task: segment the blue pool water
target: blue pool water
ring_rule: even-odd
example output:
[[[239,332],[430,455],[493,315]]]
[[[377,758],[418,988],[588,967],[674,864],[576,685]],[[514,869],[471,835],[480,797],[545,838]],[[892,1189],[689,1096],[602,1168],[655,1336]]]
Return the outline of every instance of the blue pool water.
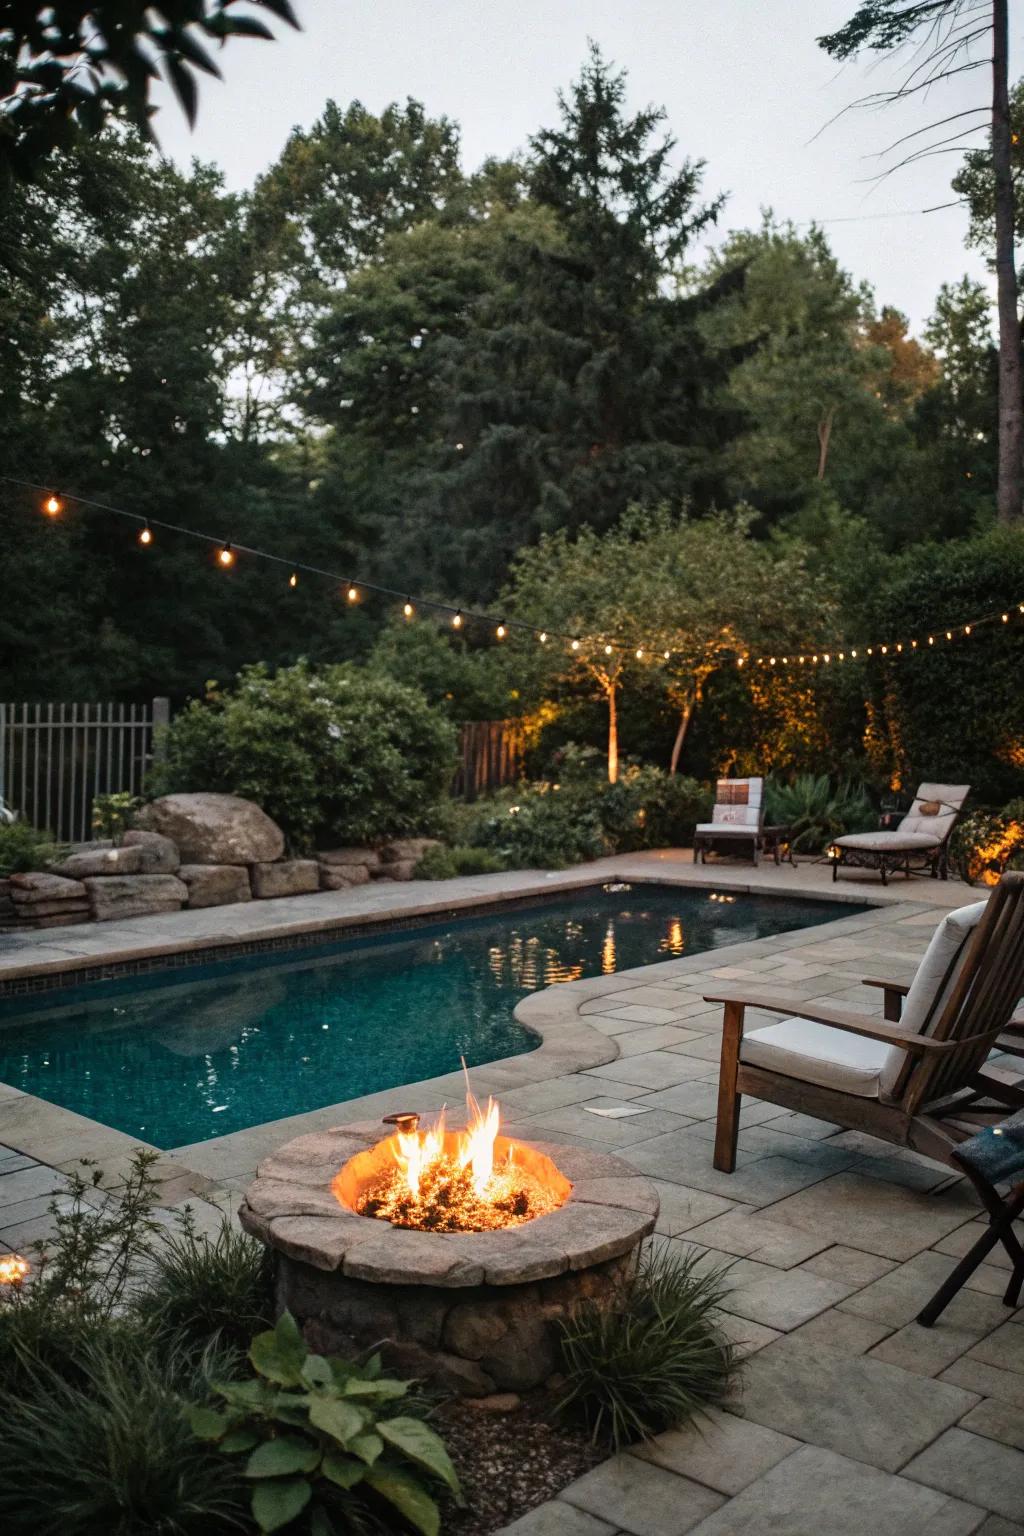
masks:
[[[164,1148],[180,1146],[456,1069],[462,1055],[471,1066],[535,1049],[539,1041],[512,1018],[515,1002],[545,985],[614,971],[817,924],[864,909],[846,904],[725,895],[642,884],[619,884],[567,893],[553,901],[404,930],[231,961],[214,962],[0,1002],[0,1080]]]

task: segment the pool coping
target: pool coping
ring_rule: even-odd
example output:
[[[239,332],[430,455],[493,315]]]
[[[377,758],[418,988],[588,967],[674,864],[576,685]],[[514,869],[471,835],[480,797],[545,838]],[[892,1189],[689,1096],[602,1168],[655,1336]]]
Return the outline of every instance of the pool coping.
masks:
[[[153,1173],[164,1182],[160,1199],[171,1204],[166,1187],[172,1185],[182,1199],[249,1176],[263,1156],[284,1141],[346,1121],[376,1118],[409,1106],[425,1113],[461,1100],[465,1084],[460,1071],[383,1090],[180,1147],[162,1150],[104,1124],[0,1082],[0,1142],[54,1167],[71,1169],[87,1156],[116,1180],[136,1147],[145,1147],[157,1155]],[[532,993],[514,1006],[514,1018],[541,1039],[538,1047],[527,1053],[495,1060],[472,1070],[476,1091],[491,1094],[607,1064],[620,1056],[618,1041],[590,1024],[580,1007],[593,997],[645,983],[657,976],[706,968],[708,951],[557,985]],[[936,909],[936,901],[912,902],[891,892],[865,891],[859,884],[836,892],[787,884],[784,890],[756,879],[709,879],[700,865],[701,879],[673,877],[674,871],[626,856],[562,872],[558,882],[535,878],[506,893],[513,899],[558,890],[582,889],[615,878],[633,882],[779,896],[869,906],[869,910],[829,922],[724,946],[732,961],[758,957],[781,945],[789,948]],[[404,902],[394,916],[409,918],[468,911],[496,902],[494,889],[481,892],[475,879],[461,895],[449,892],[445,901],[429,899]],[[343,936],[343,930],[388,920],[381,912],[367,911],[352,922],[352,914],[289,923],[285,931]],[[162,939],[149,946],[155,954],[177,954],[183,946]],[[212,937],[199,953],[229,946],[234,936],[217,943]],[[59,976],[76,967],[74,959],[55,968]],[[115,962],[97,959],[90,968],[94,973]]]

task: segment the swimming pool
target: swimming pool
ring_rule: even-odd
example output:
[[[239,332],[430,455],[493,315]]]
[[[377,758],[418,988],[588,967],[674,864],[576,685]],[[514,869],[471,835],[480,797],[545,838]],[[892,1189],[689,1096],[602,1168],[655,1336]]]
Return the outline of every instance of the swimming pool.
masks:
[[[866,909],[848,904],[739,895],[643,884],[609,884],[478,916],[459,916],[394,933],[360,936],[238,960],[216,961],[0,1002],[0,1080],[164,1148],[180,1146],[453,1070],[463,1055],[470,1067],[531,1050],[540,1042],[513,1018],[514,1003],[537,988],[818,924]]]

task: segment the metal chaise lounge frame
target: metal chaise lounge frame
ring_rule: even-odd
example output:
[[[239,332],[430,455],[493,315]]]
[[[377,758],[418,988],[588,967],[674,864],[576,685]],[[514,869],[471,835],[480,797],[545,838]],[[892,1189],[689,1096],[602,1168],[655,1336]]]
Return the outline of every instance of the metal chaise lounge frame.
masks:
[[[916,873],[947,878],[949,840],[971,786],[924,783],[919,786],[910,809],[894,830],[852,834],[838,838],[831,844],[832,878],[835,883],[842,867],[877,870],[885,886],[890,873],[902,872],[907,878]]]
[[[884,1021],[851,1011],[743,990],[715,992],[705,999],[725,1005],[714,1167],[730,1174],[735,1168],[741,1099],[744,1093],[948,1162],[952,1148],[1013,1109],[1024,1107],[1024,1091],[984,1070],[989,1051],[1006,1045],[1005,1031],[1024,992],[1024,873],[1005,873],[985,905],[949,914],[936,932],[929,955],[949,921],[959,919],[970,928],[935,983],[930,1003],[924,987],[914,1001],[923,1023],[915,1033],[902,1033],[899,1020],[912,985],[865,977],[865,984],[883,990]],[[745,1011],[750,1007],[795,1016],[789,1023],[807,1021],[895,1048],[892,1088],[883,1095],[848,1092],[743,1061]],[[746,1036],[747,1049],[759,1031]]]

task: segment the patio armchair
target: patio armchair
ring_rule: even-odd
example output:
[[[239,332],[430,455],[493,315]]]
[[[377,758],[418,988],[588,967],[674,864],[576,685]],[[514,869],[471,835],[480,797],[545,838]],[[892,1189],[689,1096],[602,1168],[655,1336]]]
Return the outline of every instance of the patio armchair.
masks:
[[[749,847],[755,866],[759,863],[763,842],[764,814],[762,777],[718,780],[711,822],[698,824],[694,831],[693,862],[706,862],[706,853],[715,843]]]
[[[707,995],[705,1000],[725,1005],[714,1166],[731,1174],[735,1167],[741,1100],[744,1093],[949,1162],[952,1148],[987,1124],[1024,1105],[1024,1090],[985,1070],[986,1060],[1008,1025],[1024,992],[1024,873],[1004,874],[988,900],[948,913],[938,925],[911,985],[865,977],[866,984],[883,990],[884,1018],[753,990],[726,990]],[[746,1010],[754,1008],[785,1016],[781,1022],[745,1031]]]
[[[849,834],[834,840],[831,846],[833,882],[837,879],[841,867],[856,867],[880,871],[883,886],[887,884],[889,873],[901,871],[908,877],[913,873],[928,873],[946,880],[948,872],[948,841],[971,786],[923,783],[919,787],[911,808],[894,830]]]

